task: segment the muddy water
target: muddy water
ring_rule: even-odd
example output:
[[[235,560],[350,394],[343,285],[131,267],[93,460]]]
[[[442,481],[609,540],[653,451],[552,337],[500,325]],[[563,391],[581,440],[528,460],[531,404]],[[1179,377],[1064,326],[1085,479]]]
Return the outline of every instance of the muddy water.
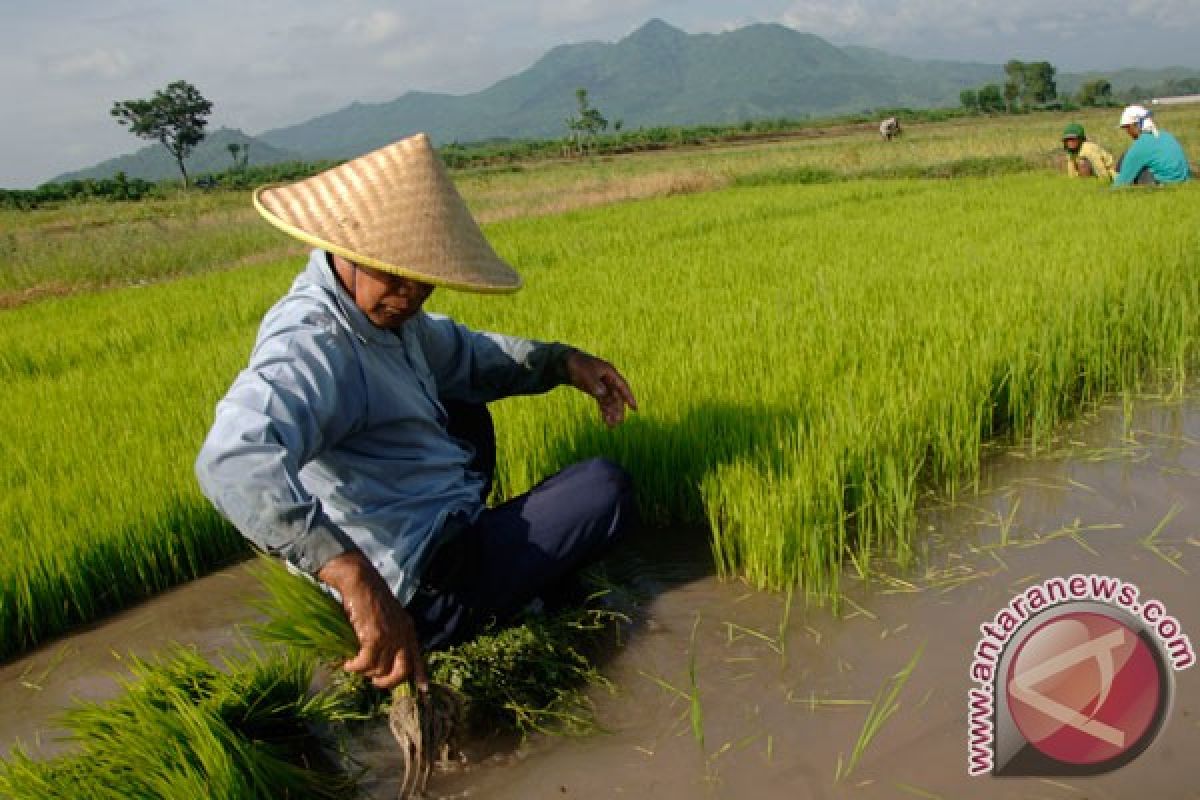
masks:
[[[18,740],[29,754],[47,757],[62,749],[54,716],[76,698],[88,700],[107,699],[118,690],[118,678],[128,676],[128,656],[149,657],[161,652],[172,642],[191,645],[208,658],[227,651],[242,641],[237,627],[256,618],[247,601],[256,595],[258,583],[243,564],[207,576],[65,638],[53,642],[22,658],[0,666],[0,754],[6,753]]]
[[[1200,642],[1200,591],[1192,577],[1200,568],[1200,399],[1183,403],[1139,402],[1128,426],[1121,407],[1105,408],[1066,431],[1051,453],[1034,458],[1015,451],[989,456],[982,489],[951,504],[930,499],[921,517],[925,551],[915,571],[875,563],[871,580],[846,579],[847,600],[836,614],[796,603],[788,616],[783,598],[714,579],[702,535],[649,533],[613,568],[642,599],[624,645],[608,655],[604,668],[618,690],[594,695],[604,734],[581,739],[545,738],[479,743],[474,750],[490,754],[475,767],[435,777],[432,797],[559,798],[653,797],[657,800],[700,797],[813,798],[1200,798],[1200,667],[1175,674],[1175,701],[1162,734],[1144,755],[1118,771],[1097,778],[968,778],[965,711],[971,658],[982,624],[1029,584],[1071,573],[1103,573],[1133,582],[1165,605]],[[206,653],[230,644],[232,627],[248,615],[241,597],[253,587],[242,571],[235,570],[204,580],[0,670],[0,741],[45,739],[46,715],[72,695],[97,696],[113,691],[104,673],[121,669],[115,653],[151,651],[169,640],[196,641]],[[883,685],[923,647],[920,661],[897,697],[898,708],[868,745],[849,777],[835,781],[837,764],[850,758],[872,702]],[[393,797],[385,778],[396,762],[384,747],[364,754],[379,770],[372,796]],[[1152,550],[1142,540],[1158,528]],[[701,719],[693,724],[692,694]]]
[[[990,457],[981,494],[960,497],[958,505],[931,504],[920,520],[929,546],[920,569],[904,573],[876,564],[907,582],[848,581],[848,600],[837,615],[795,608],[784,626],[783,599],[718,582],[708,573],[705,552],[664,540],[642,546],[632,566],[634,585],[648,596],[642,621],[605,669],[620,689],[595,698],[606,734],[579,740],[538,738],[476,770],[438,776],[433,796],[507,798],[899,798],[1200,798],[1200,667],[1177,673],[1175,703],[1160,738],[1138,760],[1108,775],[1090,778],[970,778],[967,774],[966,707],[971,657],[983,622],[988,621],[1019,591],[1037,581],[1078,572],[1106,574],[1134,582],[1178,617],[1195,642],[1200,642],[1200,501],[1200,402],[1170,404],[1139,402],[1127,433],[1121,408],[1106,408],[1067,431],[1048,458],[1011,453]],[[837,763],[850,757],[867,716],[866,702],[923,647],[919,664],[898,695],[899,708],[869,744],[850,777],[835,782]],[[693,664],[704,743],[692,725],[689,668]],[[1174,512],[1155,540],[1157,553],[1140,542]]]

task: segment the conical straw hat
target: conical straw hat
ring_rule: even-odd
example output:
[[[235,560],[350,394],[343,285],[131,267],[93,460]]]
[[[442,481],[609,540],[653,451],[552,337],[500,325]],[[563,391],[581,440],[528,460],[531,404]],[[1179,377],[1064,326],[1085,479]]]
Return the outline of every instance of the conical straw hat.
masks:
[[[296,238],[359,264],[448,288],[475,292],[504,293],[517,291],[523,283],[514,269],[498,257],[483,235],[424,134],[417,134],[304,180],[288,185],[260,187],[253,195],[254,206],[267,221]]]

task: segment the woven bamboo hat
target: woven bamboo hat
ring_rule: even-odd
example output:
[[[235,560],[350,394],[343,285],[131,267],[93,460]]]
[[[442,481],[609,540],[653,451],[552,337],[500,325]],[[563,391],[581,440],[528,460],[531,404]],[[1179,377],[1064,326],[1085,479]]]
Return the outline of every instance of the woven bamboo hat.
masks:
[[[254,207],[267,221],[293,237],[362,265],[451,289],[488,293],[508,293],[521,289],[521,278],[510,265],[500,259],[486,240],[424,134],[417,134],[294,184],[261,187],[253,193]]]

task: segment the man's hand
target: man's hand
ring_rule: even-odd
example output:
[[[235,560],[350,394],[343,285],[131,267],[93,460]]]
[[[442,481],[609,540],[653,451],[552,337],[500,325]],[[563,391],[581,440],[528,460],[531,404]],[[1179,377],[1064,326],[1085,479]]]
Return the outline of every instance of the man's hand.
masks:
[[[428,689],[428,681],[417,635],[411,616],[395,597],[373,566],[359,551],[338,556],[326,564],[318,574],[320,580],[337,590],[341,596],[344,609],[359,641],[360,649],[357,655],[342,666],[345,670],[362,674],[380,689],[391,689],[408,680],[414,681],[418,689]]]
[[[570,353],[566,361],[566,372],[570,382],[573,386],[593,397],[598,404],[603,420],[608,427],[614,427],[624,421],[626,407],[636,411],[637,403],[627,382],[615,367],[606,361],[577,350]]]

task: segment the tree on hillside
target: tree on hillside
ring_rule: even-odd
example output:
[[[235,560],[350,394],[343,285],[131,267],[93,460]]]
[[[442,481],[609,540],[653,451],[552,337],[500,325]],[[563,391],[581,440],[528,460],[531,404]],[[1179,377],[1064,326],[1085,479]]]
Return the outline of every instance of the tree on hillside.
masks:
[[[1077,96],[1078,103],[1082,106],[1102,106],[1111,104],[1113,100],[1111,82],[1105,79],[1096,79],[1085,83],[1081,86]]]
[[[588,98],[588,91],[584,88],[578,88],[575,93],[578,105],[578,115],[568,118],[567,125],[581,155],[594,140],[597,135],[607,129],[608,121],[598,109],[590,106]]]
[[[976,89],[965,89],[960,92],[960,102],[963,108],[968,110],[975,111],[980,110],[979,93]]]
[[[190,83],[180,80],[169,84],[163,89],[157,90],[151,99],[139,99],[115,102],[110,113],[123,126],[129,126],[132,133],[141,138],[159,141],[173,156],[182,174],[184,187],[189,186],[184,160],[205,137],[205,127],[213,105]]]

